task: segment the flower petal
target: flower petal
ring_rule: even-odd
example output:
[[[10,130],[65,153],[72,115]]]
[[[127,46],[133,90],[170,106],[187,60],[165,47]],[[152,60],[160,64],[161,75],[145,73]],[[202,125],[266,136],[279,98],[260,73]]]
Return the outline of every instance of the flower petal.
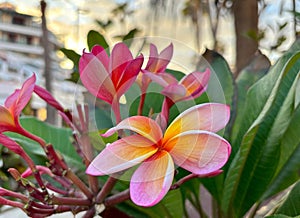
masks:
[[[156,67],[158,59],[159,54],[158,53],[157,47],[154,44],[150,43],[150,52],[149,59],[148,61],[145,69],[146,69],[152,72],[155,72]]]
[[[0,133],[0,144],[1,144],[6,147],[13,152],[21,156],[21,158],[24,153],[25,153],[22,147],[16,142],[7,136]]]
[[[183,86],[180,84],[173,84],[164,88],[161,93],[169,98],[174,102],[176,102],[182,99],[186,96],[187,92],[187,89]]]
[[[6,131],[10,131],[8,130],[15,127],[14,119],[12,115],[8,109],[0,105],[0,133]]]
[[[163,50],[161,52],[159,56],[159,57],[156,68],[156,72],[161,73],[159,72],[164,72],[166,70],[167,66],[169,63],[173,55],[173,44],[171,43],[170,45]]]
[[[192,99],[200,96],[205,90],[209,81],[210,75],[210,70],[207,68],[205,72],[194,72],[189,74],[182,78],[182,79],[179,83],[183,85],[186,89],[187,90],[186,97],[188,97],[184,100],[191,99]]]
[[[135,59],[130,62],[126,67],[122,75],[119,76],[117,85],[115,86],[116,88],[117,93],[119,97],[125,93],[132,85],[135,81],[140,71],[144,60],[142,54]]]
[[[130,196],[132,201],[136,204],[142,206],[148,207],[152,206],[156,204],[166,195],[170,188],[173,180],[174,174],[174,164],[171,156],[165,151],[160,151],[142,163],[139,167],[134,173],[131,179],[130,184]]]
[[[153,81],[157,83],[163,87],[166,87],[171,84],[177,84],[178,82],[176,78],[172,75],[168,73],[160,73],[156,74],[146,70],[142,70],[143,74],[144,75],[149,78]]]
[[[182,113],[177,117],[172,122],[167,129],[164,136],[164,142],[165,142],[180,133],[191,130],[204,130],[209,131],[216,132],[225,127],[229,120],[230,116],[230,110],[229,106],[223,104],[217,103],[207,103],[203,104],[197,105],[188,109]]]
[[[108,73],[109,71],[109,57],[107,53],[104,48],[98,45],[97,45],[93,46],[93,47],[91,52],[98,58],[105,68]]]
[[[90,53],[85,53],[85,51],[79,61],[79,67],[80,77],[83,84],[88,90],[90,92],[96,97],[100,98],[105,101],[111,104],[116,91],[112,82],[109,74],[104,65],[94,54]]]
[[[173,158],[175,163],[179,166],[195,174],[202,175],[209,175],[213,174],[222,167],[224,166],[228,159],[231,151],[231,147],[229,143],[224,139],[216,134],[205,131],[195,130],[197,131],[189,131],[181,134],[169,141],[165,144],[165,148],[170,154]]]
[[[87,168],[86,173],[92,175],[106,175],[121,171],[129,168],[140,163],[152,155],[157,151],[157,148],[153,146],[152,142],[141,136],[137,135],[132,135],[118,140],[113,143],[108,145],[91,163]]]
[[[133,59],[133,57],[130,51],[125,43],[119,43],[114,46],[114,47],[111,53],[109,65],[109,70],[110,76],[115,87],[119,87],[122,83],[125,69],[131,63]]]
[[[123,120],[116,126],[110,129],[104,134],[101,136],[106,137],[107,137],[111,135],[115,132],[122,129],[127,129],[135,132],[141,135],[149,140],[154,143],[155,143],[159,142],[162,138],[162,133],[161,129],[157,123],[153,120],[147,117],[141,116],[133,116]]]
[[[34,91],[36,94],[50,105],[60,111],[64,111],[64,109],[60,103],[52,96],[50,92],[49,92],[45,89],[37,85],[35,85],[34,90]]]
[[[160,54],[159,55],[156,46],[152,44],[150,44],[150,53],[149,60],[145,69],[145,70],[149,71],[153,73],[159,73],[164,72],[172,57],[173,53],[173,44],[171,43],[170,45],[163,50],[162,50]]]
[[[5,107],[9,109],[15,118],[19,116],[24,108],[28,103],[31,98],[34,88],[36,80],[36,77],[34,73],[33,75],[26,80],[23,84],[21,89],[16,90],[13,94],[8,97],[5,102]]]

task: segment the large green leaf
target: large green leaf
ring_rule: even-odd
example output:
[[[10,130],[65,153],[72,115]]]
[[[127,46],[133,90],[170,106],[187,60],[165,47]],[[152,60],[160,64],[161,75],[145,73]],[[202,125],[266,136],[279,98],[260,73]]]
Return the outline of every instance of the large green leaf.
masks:
[[[264,194],[261,200],[263,200],[285,189],[291,185],[299,179],[299,174],[298,172],[300,168],[300,139],[299,135],[300,123],[300,106],[298,106],[292,118],[289,126],[281,140],[281,152],[278,166],[277,171],[269,187]]]
[[[278,210],[276,213],[291,216],[299,216],[300,214],[300,180],[293,188],[290,192],[288,197],[283,204]]]
[[[73,168],[82,170],[84,166],[81,157],[77,153],[72,143],[72,130],[65,128],[59,128],[52,126],[33,117],[25,117],[20,119],[21,124],[25,129],[34,134],[44,139],[47,143],[51,143],[54,147],[56,149],[60,152],[65,159],[69,166]],[[38,145],[33,144],[31,153],[32,152],[38,155],[42,154],[40,149]],[[26,144],[28,145],[28,141],[26,139],[27,143]],[[29,144],[32,144],[32,140]]]
[[[236,148],[240,147],[230,166],[225,182],[224,187],[222,206],[224,211],[234,217],[239,217],[244,215],[251,207],[263,194],[274,175],[276,171],[280,156],[280,140],[287,128],[290,122],[293,113],[295,92],[300,63],[300,53],[288,53],[274,66],[267,76],[262,79],[249,90],[246,103],[245,117],[241,125],[241,129],[235,143]]]
[[[263,55],[259,53],[256,57],[257,58],[253,59],[251,63],[241,71],[236,79],[237,89],[237,95],[235,112],[236,116],[235,118],[233,127],[231,131],[231,140],[234,141],[238,132],[240,128],[240,124],[244,117],[243,112],[245,108],[245,104],[246,96],[247,92],[251,86],[263,77],[267,72],[270,66],[270,64],[267,58]]]

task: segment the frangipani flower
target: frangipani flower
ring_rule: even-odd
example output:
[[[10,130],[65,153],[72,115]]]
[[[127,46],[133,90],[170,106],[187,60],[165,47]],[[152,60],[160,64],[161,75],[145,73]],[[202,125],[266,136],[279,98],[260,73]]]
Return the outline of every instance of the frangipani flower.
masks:
[[[145,73],[161,74],[162,75],[166,74],[165,72],[166,68],[170,61],[173,55],[173,45],[172,43],[167,47],[159,54],[156,46],[155,45],[151,43],[150,46],[150,52],[149,59],[145,68],[139,75],[137,81],[138,85],[139,85],[142,92],[143,93],[145,93],[151,81],[151,79],[146,76],[145,77]]]
[[[132,55],[127,46],[123,43],[119,43],[114,46],[110,58],[102,46],[97,45],[93,47],[91,53],[84,52],[79,62],[79,67],[80,77],[82,82],[87,89],[95,96],[107,102],[112,105],[112,108],[117,116],[116,111],[118,110],[120,97],[128,90],[135,81],[138,74],[140,72],[143,61],[143,56],[141,55],[134,59]]]
[[[0,133],[3,132],[7,131],[16,132],[21,134],[23,133],[23,129],[20,125],[19,120],[19,116],[24,108],[26,106],[30,99],[32,95],[34,89],[36,78],[34,74],[24,82],[22,88],[17,90],[7,98],[3,106],[0,105]]]
[[[149,74],[146,75],[149,77],[154,81],[164,87],[164,88],[161,93],[167,97],[174,103],[179,102],[177,101],[189,100],[194,99],[198,97],[206,90],[209,80],[210,76],[210,71],[208,67],[204,72],[193,72],[183,77],[178,83],[176,79],[175,78],[175,82],[169,78],[171,75],[169,77],[157,75]]]
[[[119,130],[124,129],[130,130],[137,133],[118,140],[111,144],[107,145],[105,149],[94,159],[87,169],[85,173],[97,176],[111,174],[125,170],[140,163],[140,165],[134,173],[130,182],[130,195],[133,202],[138,205],[143,206],[152,206],[159,202],[166,194],[172,185],[175,164],[191,172],[200,176],[217,175],[220,171],[220,169],[227,161],[231,151],[230,145],[225,139],[214,133],[225,127],[228,122],[230,115],[230,110],[228,106],[216,103],[206,103],[208,104],[197,105],[181,113],[169,126],[164,134],[158,124],[153,120],[147,117],[141,116],[136,116],[130,117],[122,121],[116,126],[108,130],[103,136],[108,136]]]

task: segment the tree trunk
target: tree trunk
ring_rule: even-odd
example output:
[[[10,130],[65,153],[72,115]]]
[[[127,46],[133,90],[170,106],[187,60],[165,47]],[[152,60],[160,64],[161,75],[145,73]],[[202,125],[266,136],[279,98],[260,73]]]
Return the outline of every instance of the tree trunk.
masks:
[[[233,9],[235,21],[236,43],[236,70],[235,77],[237,76],[241,69],[247,65],[257,50],[258,48],[258,41],[254,38],[249,37],[249,32],[253,37],[257,36],[258,32],[258,4],[257,0],[235,0],[234,2]]]
[[[48,35],[48,31],[46,21],[45,10],[46,12],[46,1],[42,0],[40,2],[42,17],[41,16],[42,22],[42,33],[43,31],[42,43],[44,51],[44,71],[45,83],[45,87],[51,94],[52,92],[52,80],[51,65],[51,61],[49,44]],[[47,105],[47,122],[51,123],[52,124],[56,124],[57,117],[55,109],[53,108],[48,104]]]

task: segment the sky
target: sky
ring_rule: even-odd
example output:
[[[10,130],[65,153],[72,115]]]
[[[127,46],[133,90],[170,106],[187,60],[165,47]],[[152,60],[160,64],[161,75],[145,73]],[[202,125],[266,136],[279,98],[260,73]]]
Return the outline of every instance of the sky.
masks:
[[[99,30],[94,19],[107,20],[111,15],[110,11],[116,6],[116,3],[122,3],[126,0],[117,0],[113,1],[109,0],[46,0],[47,4],[47,20],[49,29],[64,43],[66,48],[72,49],[78,52],[82,51],[86,46],[86,36],[88,31],[92,29]],[[189,49],[191,53],[196,53],[194,35],[193,31],[191,28],[191,22],[181,17],[175,18],[171,16],[160,17],[159,23],[151,22],[148,0],[127,0],[132,8],[137,10],[133,16],[125,20],[125,24],[117,25],[106,34],[109,42],[115,42],[113,36],[128,32],[131,28],[136,27],[142,29],[145,35],[155,35],[160,37],[161,44],[161,48],[165,47],[171,42],[176,43],[177,47],[181,47],[186,50]],[[291,17],[288,11],[292,5],[287,3],[292,0],[264,0],[268,3],[272,3],[261,13],[260,27],[268,30],[266,38],[261,42],[263,50],[272,44],[274,39],[274,32],[272,28],[276,30],[278,24],[288,21],[287,29],[291,30],[292,26]],[[17,6],[18,13],[27,13],[36,16],[40,16],[39,0],[28,0],[24,1],[16,0],[0,0],[0,3],[7,1]],[[219,36],[219,40],[225,44],[230,43],[234,44],[234,28],[229,17],[222,19],[222,25]],[[223,54],[230,64],[234,63],[234,46],[227,46]],[[204,34],[202,48],[206,47],[210,48],[212,44],[209,34]],[[280,2],[285,2],[285,8],[280,17]],[[182,10],[184,0],[176,0],[179,3],[178,10]],[[205,32],[207,29],[205,19],[201,30]],[[179,56],[186,52],[183,50],[179,52]],[[269,54],[271,57],[276,58],[276,54]],[[292,38],[286,47],[291,46]],[[297,0],[297,7],[299,8],[300,1]],[[285,32],[292,34],[292,31]]]

